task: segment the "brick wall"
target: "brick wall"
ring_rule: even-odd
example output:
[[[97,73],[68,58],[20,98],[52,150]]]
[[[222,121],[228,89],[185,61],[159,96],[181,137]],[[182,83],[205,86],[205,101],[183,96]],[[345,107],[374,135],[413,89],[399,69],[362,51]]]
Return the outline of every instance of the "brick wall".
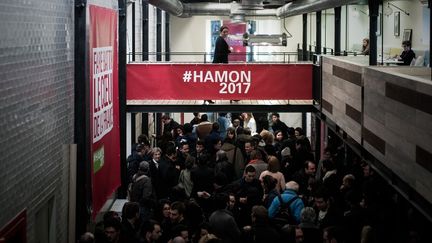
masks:
[[[73,1],[65,0],[34,0],[30,1],[2,0],[0,6],[0,135],[0,227],[2,227],[20,211],[26,207],[28,212],[27,233],[28,242],[35,242],[35,216],[39,209],[54,197],[54,212],[56,224],[55,236],[56,242],[67,242],[68,176],[69,166],[63,155],[62,145],[73,143],[73,106],[74,102],[73,91],[73,30]]]

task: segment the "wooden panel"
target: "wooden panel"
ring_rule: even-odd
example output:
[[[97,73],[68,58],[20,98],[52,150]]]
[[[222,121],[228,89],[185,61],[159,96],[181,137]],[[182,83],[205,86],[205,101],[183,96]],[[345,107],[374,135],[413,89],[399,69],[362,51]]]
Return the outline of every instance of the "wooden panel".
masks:
[[[334,75],[347,81],[355,84],[359,86],[361,86],[361,74],[356,72],[336,66],[333,66],[333,75]]]
[[[346,107],[345,109],[346,115],[350,117],[355,121],[360,124],[361,124],[361,112],[357,110],[351,106],[347,104],[346,103]]]
[[[432,154],[428,151],[427,151],[422,148],[418,146],[416,146],[416,163],[417,163],[427,170],[432,173]]]
[[[432,96],[413,90],[394,84],[390,83],[386,83],[386,97],[393,99],[411,107],[420,110],[429,114],[432,114]]]
[[[333,113],[333,108],[332,104],[327,101],[323,99],[322,100],[322,107],[326,110],[331,114]]]
[[[362,129],[362,137],[370,144],[381,153],[384,155],[385,155],[385,141],[366,128],[364,126]]]

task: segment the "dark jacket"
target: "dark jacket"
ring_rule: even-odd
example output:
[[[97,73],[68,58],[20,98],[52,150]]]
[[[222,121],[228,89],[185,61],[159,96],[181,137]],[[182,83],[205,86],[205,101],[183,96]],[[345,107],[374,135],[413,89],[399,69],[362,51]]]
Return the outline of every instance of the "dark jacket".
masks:
[[[176,168],[176,162],[169,159],[169,158],[165,157],[160,161],[159,166],[159,179],[160,183],[158,187],[158,198],[164,198],[168,197],[172,187],[176,186],[178,183],[179,176],[180,174],[180,170]]]
[[[216,211],[212,213],[209,219],[209,223],[215,235],[219,238],[225,243],[230,243],[239,242],[240,238],[240,231],[233,217],[229,211],[224,209]]]
[[[228,54],[231,53],[231,52],[227,43],[224,38],[223,38],[220,36],[218,36],[216,40],[215,46],[213,63],[228,63]]]
[[[153,186],[150,177],[144,174],[140,171],[133,177],[132,182],[132,186],[130,196],[130,201],[134,202],[138,202],[142,207],[153,207],[154,205],[155,200],[155,196],[153,192]]]
[[[415,54],[411,49],[408,51],[403,51],[400,56],[400,59],[398,60],[402,60],[404,63],[400,65],[410,65],[412,60],[413,60],[414,57],[415,59]]]
[[[227,153],[228,161],[233,164],[235,176],[237,179],[242,177],[245,165],[242,151],[236,146],[228,142],[226,142],[222,145],[221,149]]]

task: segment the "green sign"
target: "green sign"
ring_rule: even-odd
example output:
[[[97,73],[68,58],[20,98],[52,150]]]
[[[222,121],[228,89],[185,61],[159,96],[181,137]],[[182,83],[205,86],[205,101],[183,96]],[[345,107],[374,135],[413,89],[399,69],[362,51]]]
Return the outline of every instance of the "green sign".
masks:
[[[97,172],[103,167],[104,163],[104,147],[103,145],[100,149],[96,150],[93,154],[93,172],[95,173]]]

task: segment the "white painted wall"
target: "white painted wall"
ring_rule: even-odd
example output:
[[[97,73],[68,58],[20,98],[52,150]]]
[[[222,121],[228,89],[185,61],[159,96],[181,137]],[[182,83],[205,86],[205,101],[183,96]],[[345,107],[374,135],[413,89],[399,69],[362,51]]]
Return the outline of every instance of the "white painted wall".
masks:
[[[418,50],[429,50],[429,33],[423,33],[424,29],[429,30],[430,20],[425,23],[423,20],[423,16],[424,12],[423,9],[425,6],[421,4],[419,0],[412,0],[406,1],[391,1],[391,3],[409,12],[409,16],[397,9],[392,6],[393,14],[387,17],[385,16],[383,17],[384,35],[384,48],[389,47],[401,47],[401,44],[403,36],[403,29],[412,29],[412,45],[413,49]],[[394,11],[400,11],[400,36],[394,36]],[[383,6],[387,6],[387,1],[385,1]],[[381,42],[378,43],[379,47]],[[426,28],[423,28],[425,24]]]
[[[406,0],[402,1],[390,1],[394,4],[407,11],[411,14],[408,16],[401,12],[400,25],[400,37],[395,37],[393,32],[394,14],[388,17],[383,16],[383,28],[384,48],[395,47],[400,47],[404,29],[413,29],[413,48],[420,50],[429,50],[429,33],[422,33],[429,30],[429,21],[424,21],[424,7],[419,0]],[[228,19],[228,17],[212,16],[196,16],[189,18],[183,18],[171,17],[171,52],[209,52],[210,48],[210,39],[209,35],[210,21]],[[341,49],[352,50],[361,48],[362,39],[369,36],[369,16],[367,15],[369,11],[367,5],[352,5],[342,8],[342,18]],[[257,21],[257,34],[274,34],[286,32],[283,26],[284,20],[287,30],[291,33],[293,37],[288,39],[288,43],[286,47],[256,47],[254,51],[265,52],[295,52],[297,48],[297,44],[302,42],[302,16],[300,15],[280,20],[275,18],[249,17],[248,19]],[[322,47],[334,48],[334,9],[322,11]],[[311,45],[316,45],[316,26],[315,13],[308,14],[308,38],[307,43]],[[172,55],[172,61],[201,62],[205,59],[201,56],[180,56]],[[381,37],[378,38],[378,48],[381,48]],[[387,6],[387,1],[385,1],[383,6]],[[393,8],[394,12],[399,10]]]

